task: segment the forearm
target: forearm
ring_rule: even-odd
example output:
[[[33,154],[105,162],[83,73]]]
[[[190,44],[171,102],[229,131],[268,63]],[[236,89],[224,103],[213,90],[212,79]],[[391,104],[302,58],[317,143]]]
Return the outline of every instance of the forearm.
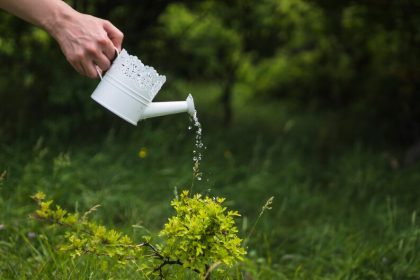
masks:
[[[80,73],[93,78],[97,76],[97,68],[99,67],[102,71],[106,71],[110,66],[111,62],[115,56],[115,49],[121,50],[121,46],[123,38],[123,33],[119,30],[108,21],[85,14],[80,13],[73,9],[62,0],[0,0],[0,9],[4,9],[8,12],[44,29],[58,42],[65,56],[71,65]]]
[[[77,12],[62,0],[0,0],[0,8],[24,20],[40,27],[44,29],[53,36],[55,37],[60,26],[60,22],[69,19]]]

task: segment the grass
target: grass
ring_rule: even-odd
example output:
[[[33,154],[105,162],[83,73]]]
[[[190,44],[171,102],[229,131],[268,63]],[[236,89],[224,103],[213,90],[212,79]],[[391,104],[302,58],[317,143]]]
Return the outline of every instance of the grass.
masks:
[[[196,96],[204,132],[205,151],[201,169],[204,173],[203,180],[194,182],[194,192],[227,197],[227,207],[238,210],[243,215],[237,222],[242,237],[247,236],[267,199],[274,195],[273,208],[263,214],[252,235],[246,241],[248,260],[231,271],[231,279],[420,279],[420,239],[419,214],[420,180],[419,165],[409,167],[397,166],[398,150],[383,146],[371,147],[356,139],[343,139],[336,133],[338,125],[331,114],[293,112],[284,103],[256,104],[243,98],[235,99],[236,117],[230,129],[224,129],[217,101],[218,87],[212,86],[177,84],[176,88],[182,93],[186,87]],[[52,231],[27,217],[36,208],[28,196],[39,190],[51,195],[59,204],[71,210],[84,211],[97,204],[102,205],[95,215],[96,219],[111,227],[117,228],[138,239],[145,233],[159,231],[172,213],[169,203],[176,190],[189,189],[192,181],[192,163],[193,135],[188,129],[187,116],[177,115],[144,121],[137,129],[111,128],[107,134],[75,139],[71,144],[44,136],[32,141],[28,139],[0,145],[0,172],[5,171],[0,183],[0,279],[142,279],[141,273],[130,269],[123,271],[113,266],[105,267],[101,259],[87,256],[73,260],[57,252],[56,247],[59,240]],[[137,154],[142,147],[146,155],[143,159]],[[192,277],[179,273],[178,280]],[[241,91],[238,87],[236,94],[240,96]]]

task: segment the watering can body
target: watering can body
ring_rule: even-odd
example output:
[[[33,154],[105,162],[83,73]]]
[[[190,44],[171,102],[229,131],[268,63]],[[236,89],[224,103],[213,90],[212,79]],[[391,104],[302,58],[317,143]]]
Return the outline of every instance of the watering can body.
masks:
[[[131,56],[124,50],[122,50],[112,64],[110,68],[103,77],[91,96],[91,98],[104,107],[133,125],[137,125],[138,121],[148,118],[186,112],[193,116],[195,110],[193,98],[190,94],[185,101],[163,102],[151,102],[166,80],[166,77],[158,74],[153,67],[144,65],[137,57]]]

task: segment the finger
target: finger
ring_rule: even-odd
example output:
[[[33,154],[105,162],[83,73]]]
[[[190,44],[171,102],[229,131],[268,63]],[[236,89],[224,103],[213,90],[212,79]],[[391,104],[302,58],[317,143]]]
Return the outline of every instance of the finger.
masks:
[[[112,42],[114,46],[119,50],[117,51],[121,51],[124,34],[110,22],[105,20],[103,25],[104,29],[107,33],[109,38]]]
[[[84,75],[90,78],[94,79],[99,77],[94,64],[92,62],[90,63],[82,63],[82,66],[84,71]]]
[[[78,60],[73,57],[66,56],[67,61],[70,63],[70,64],[79,74],[84,75],[85,75],[85,73],[82,65],[79,60]]]
[[[102,51],[105,56],[111,61],[113,61],[117,55],[116,52],[114,45],[111,40],[107,38],[108,43],[102,46]]]
[[[79,74],[84,75],[84,71],[80,64],[78,63],[70,63],[71,65]]]
[[[99,54],[98,54],[94,60],[94,64],[95,64],[103,71],[104,71],[108,70],[111,64],[110,60],[109,59],[105,54],[101,53]]]
[[[68,61],[79,74],[92,78],[96,78],[98,76],[92,62],[93,61],[92,57],[91,59],[87,53],[83,54],[83,52],[75,52],[71,54],[66,54],[66,57]]]
[[[81,69],[79,70],[77,71],[82,75],[87,76],[86,72],[81,62],[80,62],[76,65],[78,65],[78,69]]]
[[[96,41],[97,45],[91,45],[88,52],[91,56],[95,57],[100,55],[99,52],[103,53],[108,59],[112,61],[115,55],[115,48],[113,43],[108,36],[108,35],[104,30],[99,36]]]

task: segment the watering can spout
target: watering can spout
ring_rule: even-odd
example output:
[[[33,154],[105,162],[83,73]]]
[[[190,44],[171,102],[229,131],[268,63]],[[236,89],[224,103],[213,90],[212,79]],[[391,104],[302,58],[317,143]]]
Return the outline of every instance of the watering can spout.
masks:
[[[193,97],[190,94],[185,101],[163,102],[150,102],[143,112],[141,119],[145,119],[155,117],[167,115],[172,114],[188,112],[192,117],[195,113],[195,109]]]

